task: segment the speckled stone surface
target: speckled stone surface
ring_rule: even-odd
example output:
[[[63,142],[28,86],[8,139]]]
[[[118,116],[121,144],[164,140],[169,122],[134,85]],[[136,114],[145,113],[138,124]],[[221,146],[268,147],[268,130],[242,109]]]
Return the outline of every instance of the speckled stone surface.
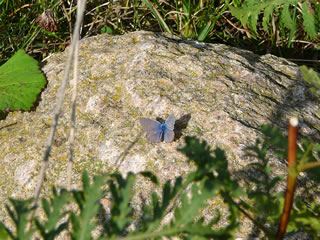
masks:
[[[85,169],[92,174],[117,171],[125,174],[129,171],[137,172],[145,170],[153,171],[163,183],[167,180],[188,173],[193,167],[177,149],[184,145],[183,136],[170,143],[150,144],[143,135],[131,149],[122,161],[117,160],[141,132],[139,117],[165,118],[172,113],[178,118],[191,114],[187,127],[182,131],[183,135],[193,135],[205,140],[213,147],[221,147],[227,152],[230,169],[234,174],[253,159],[244,156],[243,148],[253,143],[260,134],[256,129],[262,124],[271,123],[279,126],[285,131],[289,116],[299,116],[302,135],[320,138],[319,106],[303,81],[297,65],[272,55],[259,56],[247,51],[234,48],[219,44],[205,44],[161,34],[141,31],[119,36],[102,35],[82,40],[80,51],[80,67],[77,107],[77,123],[73,178],[73,188],[79,187],[81,171]],[[0,130],[0,216],[2,220],[6,216],[3,205],[8,197],[23,198],[32,196],[36,184],[44,149],[48,136],[57,92],[63,76],[68,51],[53,55],[42,69],[48,80],[48,85],[42,94],[40,103],[35,112],[14,112],[9,114],[6,119],[0,122],[0,127],[10,124],[16,124]],[[42,196],[50,195],[52,185],[65,186],[68,151],[68,140],[71,103],[71,89],[68,88],[50,160]],[[136,187],[146,195],[153,190],[154,186],[140,179]],[[238,236],[245,238],[251,230],[248,222],[244,221]],[[284,173],[285,165],[275,159],[275,174]],[[219,207],[219,201],[212,206]]]

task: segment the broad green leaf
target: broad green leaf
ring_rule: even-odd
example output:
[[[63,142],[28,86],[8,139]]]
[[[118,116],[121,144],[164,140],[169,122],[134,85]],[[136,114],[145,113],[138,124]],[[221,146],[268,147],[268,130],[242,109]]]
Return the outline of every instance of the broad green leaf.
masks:
[[[15,55],[10,58],[7,62],[0,67],[0,111],[9,111],[20,110],[29,111],[36,99],[39,94],[46,84],[46,80],[44,76],[39,69],[37,61],[32,58],[26,54],[23,50],[19,50]]]

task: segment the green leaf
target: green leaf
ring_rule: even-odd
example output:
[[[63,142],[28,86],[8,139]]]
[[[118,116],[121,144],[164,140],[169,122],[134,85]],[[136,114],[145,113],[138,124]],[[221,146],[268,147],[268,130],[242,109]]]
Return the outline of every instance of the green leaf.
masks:
[[[44,224],[40,222],[37,218],[35,219],[37,228],[38,228],[40,232],[42,237],[47,240],[52,240],[56,238],[56,236],[60,234],[60,232],[64,230],[68,226],[68,222],[64,223],[58,224],[61,219],[65,216],[67,212],[63,211],[65,204],[67,204],[71,199],[71,194],[64,189],[62,189],[59,195],[54,187],[53,188],[53,197],[50,201],[50,203],[47,199],[43,198],[42,201],[42,206],[45,212],[47,217],[47,221]]]
[[[304,28],[307,33],[311,38],[316,39],[317,37],[317,33],[316,28],[315,19],[312,13],[310,13],[309,8],[307,2],[308,1],[304,1],[302,5],[303,19],[304,19],[303,24]]]
[[[143,171],[145,172],[140,172],[141,175],[147,178],[152,182],[157,185],[159,185],[159,182],[157,178],[153,173],[148,171]]]
[[[1,221],[0,223],[0,239],[9,239],[9,237],[13,238],[13,236],[10,230],[6,227],[5,226]]]
[[[160,206],[159,201],[159,196],[154,191],[152,194],[152,206],[147,208],[150,214],[153,208],[153,215],[149,214],[145,216],[144,220],[150,219],[150,223],[146,223],[146,225],[150,224],[147,228],[149,232],[152,232],[156,230],[159,226],[161,220],[165,215],[168,207],[171,201],[177,196],[181,189],[182,191],[183,189],[182,178],[181,176],[177,178],[176,179],[175,184],[171,188],[171,181],[169,180],[165,183],[163,187],[162,199],[162,203]]]
[[[289,29],[291,30],[295,30],[296,27],[294,22],[289,11],[289,7],[290,5],[291,4],[287,3],[283,6],[283,8],[281,12],[281,16],[280,18],[284,25],[285,26]]]
[[[241,21],[242,26],[246,26],[249,19],[249,16],[250,12],[248,11],[242,11],[244,10],[240,8],[236,8],[232,6],[229,6],[230,10],[231,10],[231,14],[239,20]]]
[[[250,28],[255,32],[257,32],[257,26],[258,18],[260,11],[260,9],[256,9],[258,10],[253,10],[251,13],[250,20],[249,18]]]
[[[311,91],[319,97],[320,97],[320,79],[317,73],[318,72],[316,72],[310,68],[308,68],[305,66],[301,66],[300,69],[303,75],[303,79],[311,85],[313,86],[310,89]]]
[[[77,202],[78,206],[80,210],[80,214],[78,216],[73,213],[71,215],[72,228],[71,235],[72,239],[83,240],[92,238],[91,233],[93,229],[97,226],[97,222],[94,218],[100,210],[100,206],[98,201],[102,196],[102,192],[101,188],[105,181],[105,175],[95,177],[91,185],[89,180],[90,180],[86,171],[84,171],[82,175],[83,187],[83,191],[78,191],[74,190],[73,193],[74,198]]]
[[[159,12],[149,1],[150,0],[144,0],[144,2],[151,11],[159,23],[163,28],[166,32],[172,33],[171,29],[168,26],[163,18]]]
[[[113,29],[111,27],[105,26],[106,27],[102,27],[100,31],[102,33],[107,33],[112,34],[113,33]]]
[[[302,1],[302,7],[303,21],[304,29],[311,38],[317,39],[317,27],[316,20],[317,16],[314,16],[309,8],[310,7],[315,5],[311,3],[308,7],[308,1],[294,0],[263,0],[259,1],[253,0],[242,0],[240,6],[233,1],[234,6],[229,6],[232,15],[238,19],[244,27],[249,23],[249,28],[256,33],[258,24],[259,16],[263,14],[262,25],[264,30],[271,34],[277,29],[270,30],[269,24],[274,12],[275,12],[276,16],[274,16],[275,23],[279,22],[281,27],[282,26],[292,31],[289,32],[289,36],[286,36],[287,32],[282,28],[280,28],[284,36],[282,37],[288,38],[288,42],[289,46],[292,39],[294,35],[296,28],[296,23],[301,17],[301,13],[296,11],[296,10]],[[315,15],[317,15],[317,6],[315,6]],[[281,13],[278,19],[279,14],[277,13]]]
[[[8,212],[15,225],[15,230],[16,236],[14,236],[14,239],[21,239],[25,240],[30,239],[35,230],[32,226],[27,232],[27,226],[31,212],[35,209],[35,207],[31,207],[33,200],[33,199],[24,200],[20,200],[9,198],[11,199],[9,199],[13,207],[13,211],[7,204],[6,207]],[[14,235],[14,233],[11,234]],[[10,234],[8,231],[7,232]]]
[[[268,24],[270,20],[270,18],[272,15],[273,11],[275,7],[274,4],[271,4],[269,5],[265,8],[264,13],[262,24],[264,30],[267,31],[269,30],[269,28]],[[272,30],[269,32],[272,33]]]
[[[121,235],[127,232],[127,228],[130,224],[132,220],[129,214],[133,211],[129,204],[131,200],[134,193],[133,189],[132,189],[135,182],[136,175],[130,172],[129,172],[125,180],[120,174],[113,174],[111,175],[113,179],[108,180],[109,189],[110,189],[113,201],[113,202],[117,203],[112,205],[111,213],[112,217],[105,225],[105,232],[109,235]]]
[[[29,111],[36,99],[39,94],[46,84],[46,80],[44,76],[39,69],[37,61],[32,58],[26,54],[23,50],[19,50],[15,55],[10,58],[7,62],[0,67],[0,111],[9,111],[20,110]]]
[[[213,28],[216,25],[211,23],[213,22],[208,22],[202,30],[201,28],[201,31],[198,37],[198,41],[204,41],[206,37],[207,37],[209,33]]]
[[[176,209],[175,214],[176,225],[185,225],[190,223],[193,222],[195,217],[199,215],[199,210],[207,205],[206,200],[212,196],[212,194],[208,191],[203,191],[200,195],[199,192],[199,187],[195,184],[194,184],[191,189],[192,193],[192,197],[190,200],[188,196],[189,194],[190,193],[186,192],[181,196],[181,207]]]
[[[320,205],[313,202],[308,206],[302,201],[300,200],[296,200],[295,203],[295,208],[293,208],[292,213],[290,217],[290,223],[289,221],[288,231],[298,231],[302,229],[304,231],[310,233],[308,234],[313,234],[314,238],[314,239],[318,239],[318,234],[320,231],[320,219],[318,215],[320,210]]]

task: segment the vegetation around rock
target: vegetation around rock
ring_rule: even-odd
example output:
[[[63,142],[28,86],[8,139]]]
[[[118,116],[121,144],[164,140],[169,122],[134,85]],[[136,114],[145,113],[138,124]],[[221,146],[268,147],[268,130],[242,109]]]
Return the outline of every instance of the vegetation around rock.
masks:
[[[88,0],[82,30],[82,37],[94,36],[101,33],[122,34],[133,31],[142,30],[157,32],[169,32],[178,36],[205,42],[224,43],[232,46],[250,50],[258,54],[264,54],[269,53],[294,60],[301,64],[309,64],[313,66],[317,66],[319,43],[320,5],[318,1],[298,0],[272,0],[255,1],[249,0],[242,1],[234,0],[207,1],[199,0],[184,0],[164,1],[152,0],[114,1]],[[21,1],[0,1],[0,64],[4,62],[18,50],[22,48],[35,58],[41,61],[51,53],[64,50],[70,43],[70,38],[76,16],[76,2],[53,0],[55,1],[32,1],[28,4]]]
[[[235,239],[241,215],[249,218],[259,230],[254,234],[271,239],[282,239],[284,231],[280,237],[279,225],[282,221],[283,208],[286,203],[284,195],[276,190],[276,186],[283,180],[283,176],[272,177],[273,166],[269,162],[269,149],[273,149],[276,154],[282,157],[287,155],[286,139],[279,129],[264,125],[261,130],[265,135],[264,140],[257,140],[256,144],[247,148],[247,153],[256,158],[247,168],[260,175],[253,174],[248,178],[246,187],[240,186],[231,176],[228,170],[228,162],[223,150],[217,148],[212,151],[205,141],[200,141],[194,137],[185,137],[186,146],[180,149],[196,166],[196,170],[189,173],[185,178],[179,177],[160,186],[156,176],[149,172],[142,172],[138,174],[129,173],[125,178],[118,174],[103,175],[90,178],[84,170],[82,177],[82,189],[69,191],[53,187],[53,198],[42,198],[41,210],[46,214],[44,218],[39,217],[39,211],[33,214],[37,207],[32,205],[32,199],[24,200],[10,199],[11,205],[6,206],[15,228],[11,229],[4,224],[0,222],[0,239],[32,239],[36,233],[40,235],[42,239],[54,239],[63,232],[73,239],[103,239],[159,239],[163,237],[178,237],[182,239]],[[315,239],[319,239],[320,223],[319,213],[320,207],[317,198],[305,205],[305,196],[297,195],[294,199],[295,208],[291,209],[291,217],[288,225],[287,232],[306,232]],[[309,173],[315,184],[319,183],[319,163],[315,158],[320,152],[320,145],[303,140],[303,149],[298,149],[298,160],[294,168],[289,170],[289,174],[297,178],[300,172],[305,171]],[[156,186],[162,188],[162,193],[152,192],[152,202],[146,202],[141,212],[137,213],[130,204],[134,194],[133,185],[138,175],[148,178]],[[210,205],[208,199],[221,197],[229,209],[227,221],[223,226],[217,227],[221,218],[220,210],[215,209],[215,216],[211,219],[205,219],[201,216],[201,212]],[[102,200],[107,198],[111,204],[103,207]],[[170,213],[174,213],[167,224],[163,223]]]

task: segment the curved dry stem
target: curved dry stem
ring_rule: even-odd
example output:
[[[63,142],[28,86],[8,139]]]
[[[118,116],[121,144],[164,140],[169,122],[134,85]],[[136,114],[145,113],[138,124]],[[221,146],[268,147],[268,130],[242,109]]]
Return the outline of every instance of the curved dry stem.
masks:
[[[51,127],[50,132],[46,146],[45,153],[43,159],[39,176],[39,181],[34,193],[34,198],[33,205],[36,205],[39,199],[40,194],[44,179],[46,170],[48,165],[49,158],[55,134],[62,105],[65,94],[65,91],[68,81],[72,60],[79,37],[80,28],[83,18],[85,8],[86,0],[78,0],[77,17],[75,27],[73,34],[73,39],[68,57],[64,75],[61,87],[60,86],[59,92],[57,96],[57,101],[54,112],[53,121]]]

